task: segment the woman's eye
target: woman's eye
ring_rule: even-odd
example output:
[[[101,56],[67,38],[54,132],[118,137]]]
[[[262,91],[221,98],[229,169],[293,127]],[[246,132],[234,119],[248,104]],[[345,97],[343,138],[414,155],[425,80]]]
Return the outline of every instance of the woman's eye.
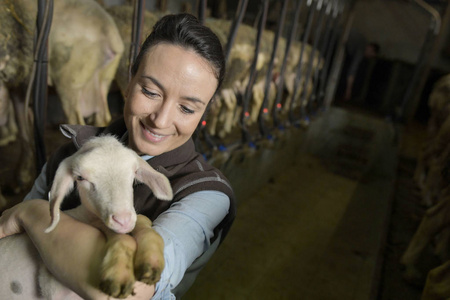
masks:
[[[142,93],[152,98],[154,98],[158,96],[158,94],[156,93],[151,92],[148,90],[144,88],[142,88]]]
[[[186,114],[193,114],[195,111],[186,107],[187,106],[181,105],[180,107],[182,112]]]

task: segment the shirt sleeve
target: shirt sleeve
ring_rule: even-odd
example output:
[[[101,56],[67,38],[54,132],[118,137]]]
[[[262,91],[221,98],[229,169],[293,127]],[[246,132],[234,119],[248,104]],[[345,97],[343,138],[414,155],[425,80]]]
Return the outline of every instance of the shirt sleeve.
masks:
[[[48,199],[48,195],[46,195],[47,186],[46,171],[47,164],[44,164],[44,165],[41,172],[35,181],[32,188],[29,193],[25,196],[23,201],[25,201],[33,199]]]
[[[201,191],[192,194],[175,203],[166,211],[161,214],[153,223],[153,227],[163,238],[165,245],[164,249],[165,263],[165,267],[162,273],[160,281],[156,285],[156,290],[153,299],[176,299],[171,292],[181,281],[187,268],[192,264],[194,260],[209,248],[210,244],[210,240],[214,235],[213,230],[224,218],[229,211],[230,201],[228,196],[222,192],[214,191]]]

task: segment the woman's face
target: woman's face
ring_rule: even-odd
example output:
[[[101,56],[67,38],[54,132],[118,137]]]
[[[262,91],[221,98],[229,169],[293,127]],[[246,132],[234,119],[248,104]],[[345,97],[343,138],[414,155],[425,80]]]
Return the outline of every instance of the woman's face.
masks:
[[[129,135],[129,147],[141,154],[146,154],[155,156],[174,149],[188,141],[195,130],[206,108],[216,89],[218,81],[214,75],[213,70],[209,62],[193,51],[177,46],[169,44],[159,44],[149,49],[143,58],[136,74],[132,79],[128,86],[124,110],[124,116]]]

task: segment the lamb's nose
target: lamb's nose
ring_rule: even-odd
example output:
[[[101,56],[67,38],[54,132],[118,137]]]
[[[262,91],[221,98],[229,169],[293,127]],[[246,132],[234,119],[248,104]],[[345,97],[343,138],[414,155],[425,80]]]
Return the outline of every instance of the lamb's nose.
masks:
[[[127,232],[132,230],[131,225],[132,214],[129,212],[118,212],[120,213],[116,213],[111,217],[114,228],[116,228],[118,232],[123,232],[123,231]]]

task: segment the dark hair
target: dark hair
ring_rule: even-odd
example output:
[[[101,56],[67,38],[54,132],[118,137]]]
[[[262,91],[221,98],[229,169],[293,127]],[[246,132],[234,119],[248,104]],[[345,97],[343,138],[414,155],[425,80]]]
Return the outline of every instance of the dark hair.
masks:
[[[166,43],[176,45],[193,50],[211,64],[216,77],[218,81],[217,91],[222,83],[225,73],[225,60],[222,46],[217,36],[207,27],[201,24],[195,16],[185,13],[167,15],[163,17],[155,24],[151,33],[146,39],[142,45],[139,53],[131,68],[131,75],[135,76],[144,55],[150,48],[160,43]]]

